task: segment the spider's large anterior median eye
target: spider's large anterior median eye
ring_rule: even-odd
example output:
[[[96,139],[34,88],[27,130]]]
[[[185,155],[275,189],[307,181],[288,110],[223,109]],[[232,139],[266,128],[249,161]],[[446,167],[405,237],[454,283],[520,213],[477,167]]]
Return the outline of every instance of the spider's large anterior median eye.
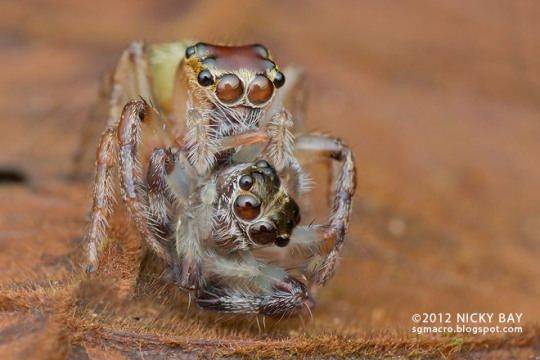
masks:
[[[239,99],[243,92],[243,87],[242,83],[236,75],[228,74],[221,77],[216,88],[216,94],[220,100],[226,103],[230,103],[234,102]]]
[[[277,236],[277,231],[275,227],[271,224],[267,222],[262,221],[252,225],[249,231],[249,234],[252,240],[256,243],[261,245],[265,245],[274,242]]]
[[[245,174],[247,175],[243,175],[239,180],[239,186],[242,190],[246,190],[246,191],[250,190],[253,184],[253,178],[249,175]]]
[[[273,91],[273,87],[271,82],[266,76],[262,75],[257,75],[250,85],[248,91],[248,98],[251,103],[256,104],[260,104],[266,102],[272,95]]]
[[[208,70],[204,70],[199,73],[197,78],[198,82],[201,86],[208,86],[214,83],[212,75]]]
[[[252,220],[258,217],[261,211],[261,205],[259,201],[250,195],[239,195],[235,201],[234,206],[236,213],[241,219],[246,220]]]

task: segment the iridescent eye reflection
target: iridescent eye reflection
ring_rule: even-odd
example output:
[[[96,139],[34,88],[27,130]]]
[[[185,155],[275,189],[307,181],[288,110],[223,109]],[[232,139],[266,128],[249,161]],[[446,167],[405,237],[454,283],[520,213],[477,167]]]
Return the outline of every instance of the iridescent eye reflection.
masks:
[[[242,96],[243,92],[243,87],[242,83],[239,78],[235,75],[231,74],[227,74],[220,78],[216,88],[216,94],[220,100],[226,103],[232,103],[238,100]]]
[[[241,219],[246,220],[252,220],[258,217],[261,211],[261,205],[259,201],[250,195],[241,195],[237,197],[234,206],[236,213]]]
[[[260,160],[256,162],[255,166],[259,167],[260,168],[268,168],[270,167],[269,163],[265,160]]]
[[[213,84],[213,79],[212,75],[208,70],[204,70],[199,73],[197,78],[198,82],[201,86],[205,86],[205,87],[210,85]]]
[[[263,45],[259,44],[255,44],[254,46],[253,44],[253,48],[258,52],[260,56],[264,58],[268,58],[269,57],[269,53],[268,51]]]
[[[267,222],[261,221],[251,226],[249,233],[251,237],[254,242],[260,245],[265,245],[271,243],[275,241],[277,236],[277,231],[273,225]]]
[[[277,89],[283,86],[285,82],[285,78],[283,73],[279,72],[277,72],[274,78],[273,82]]]
[[[247,175],[243,175],[239,180],[239,186],[242,190],[246,190],[246,191],[250,190],[253,184],[253,179],[250,175],[246,174]]]
[[[185,57],[189,59],[190,57],[196,53],[196,49],[195,46],[191,46],[187,48],[185,53]]]
[[[289,236],[281,236],[277,238],[275,242],[275,245],[279,247],[284,247],[288,245],[290,241],[290,240]]]
[[[263,103],[267,101],[271,98],[273,91],[273,87],[272,83],[266,76],[262,75],[257,75],[250,85],[248,91],[248,98],[251,103],[255,104],[259,104]]]

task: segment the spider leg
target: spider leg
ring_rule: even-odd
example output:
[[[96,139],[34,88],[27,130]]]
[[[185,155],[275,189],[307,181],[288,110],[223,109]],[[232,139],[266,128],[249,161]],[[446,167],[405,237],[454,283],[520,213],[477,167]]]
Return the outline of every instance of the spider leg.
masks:
[[[135,224],[139,232],[153,251],[160,257],[170,262],[170,258],[166,249],[147,221],[148,215],[148,211],[141,201],[142,198],[141,191],[144,187],[142,179],[141,170],[138,158],[138,146],[141,141],[141,131],[140,124],[145,118],[145,113],[149,111],[147,104],[142,101],[132,101],[126,104],[122,113],[118,127],[117,134],[119,149],[120,177],[120,181],[122,192],[122,196],[127,208],[129,214],[132,220]]]
[[[268,146],[265,151],[271,159],[276,170],[281,171],[285,166],[289,164],[291,158],[293,158],[294,142],[294,137],[292,133],[293,123],[292,117],[289,112],[282,107],[271,118],[267,126],[272,138]]]
[[[187,126],[190,130],[186,134],[184,139],[186,146],[189,151],[188,158],[195,168],[198,174],[202,176],[209,172],[216,160],[217,146],[216,147],[217,133],[211,126],[210,121],[210,117],[198,109],[192,106],[186,111],[186,122]]]
[[[252,144],[261,143],[266,145],[271,139],[271,136],[267,128],[255,128],[257,129],[248,130],[237,135],[223,137],[216,142],[216,148],[218,152],[224,151],[236,147],[243,146],[247,146]]]
[[[171,233],[169,207],[171,203],[180,209],[181,217],[177,221],[175,232],[176,255],[172,260],[172,268],[176,283],[179,287],[187,291],[194,291],[201,287],[202,276],[203,246],[202,242],[209,238],[213,214],[213,206],[215,189],[212,183],[203,186],[199,192],[191,192],[193,181],[196,177],[196,173],[189,163],[186,157],[180,152],[173,153],[171,150],[155,149],[151,157],[147,175],[148,191],[149,216],[165,236]]]
[[[237,151],[232,155],[232,158],[235,162],[244,163],[252,162],[256,159],[260,157],[265,147],[267,146],[271,139],[270,133],[267,128],[255,128],[257,129],[248,130],[232,136],[226,136],[217,140],[216,145],[217,152],[223,152],[233,148],[241,148]]]
[[[174,151],[170,149],[155,148],[150,157],[147,173],[147,180],[148,190],[146,196],[146,202],[148,205],[148,215],[152,222],[164,236],[168,235],[172,229],[170,229],[171,215],[170,206],[186,208],[193,181],[197,176],[195,171],[181,151]]]
[[[286,80],[283,87],[279,89],[265,118],[259,125],[260,127],[267,126],[272,114],[276,113],[283,107],[288,110],[294,120],[293,133],[297,134],[305,132],[305,122],[304,122],[307,92],[305,84],[305,78],[303,68],[296,66],[290,65],[282,69]]]
[[[137,160],[137,145],[140,141],[139,126],[141,110],[144,117],[145,104],[141,102],[130,102],[126,107],[123,113],[118,127],[112,127],[105,131],[101,138],[96,157],[97,170],[94,185],[93,203],[91,217],[86,236],[88,261],[87,272],[94,272],[98,266],[98,252],[104,247],[106,240],[105,234],[108,226],[107,221],[111,214],[114,196],[114,167],[119,165],[122,194],[128,210],[138,229],[153,250],[164,259],[168,258],[164,249],[147,222],[145,215],[145,207],[141,204],[139,192],[142,186],[139,166]],[[117,153],[121,154],[118,165],[117,161]]]
[[[212,265],[206,268],[214,273],[217,279],[214,283],[200,291],[196,300],[199,307],[208,311],[242,314],[259,314],[275,318],[280,318],[296,314],[306,307],[314,307],[314,302],[310,296],[305,285],[280,268],[260,260],[256,260],[249,251],[244,251],[237,259],[233,256],[217,258],[212,260]]]
[[[321,226],[299,229],[296,236],[298,242],[307,241],[308,236],[314,236],[313,241],[320,242],[316,251],[305,270],[307,276],[316,284],[323,285],[332,277],[339,259],[338,257],[345,238],[352,209],[352,200],[356,187],[356,167],[354,155],[350,149],[341,139],[327,137],[320,135],[306,135],[298,138],[295,144],[295,151],[300,152],[306,151],[324,158],[336,160],[333,164],[334,168],[333,175],[332,203],[330,211],[328,223]]]
[[[216,193],[215,184],[209,183],[200,188],[200,192],[196,192],[191,195],[188,203],[183,213],[178,222],[176,233],[176,250],[178,265],[174,267],[177,285],[184,290],[192,291],[200,289],[205,285],[203,276],[202,276],[204,256],[204,251],[210,238],[213,227],[214,210],[214,204]]]
[[[112,128],[116,126],[120,117],[123,105],[131,99],[141,97],[152,102],[151,80],[149,64],[143,42],[134,41],[123,51],[114,68],[102,80],[99,97],[90,112],[83,125],[82,134],[73,158],[72,175],[76,177],[85,172],[91,157],[89,149],[92,149],[103,128]]]
[[[175,201],[175,196],[170,190],[167,181],[167,176],[175,169],[175,156],[170,149],[155,148],[152,154],[149,161],[147,173],[147,179],[148,191],[146,195],[146,201],[148,205],[148,212],[149,218],[152,224],[163,238],[171,233],[170,222],[171,213],[170,209],[171,203]]]
[[[92,213],[86,236],[86,240],[88,248],[88,265],[86,271],[91,272],[96,271],[98,264],[97,256],[99,251],[105,244],[105,233],[108,225],[107,221],[112,209],[114,193],[113,178],[113,168],[115,159],[116,147],[115,141],[116,135],[114,130],[110,129],[103,134],[97,151],[96,160],[97,168],[94,187]]]
[[[266,116],[259,125],[261,127],[267,127],[272,138],[268,146],[265,150],[277,171],[281,171],[285,166],[290,165],[293,158],[294,142],[294,138],[293,133],[304,132],[304,126],[305,90],[303,83],[303,72],[301,68],[293,66],[289,66],[284,69],[286,80],[285,84],[278,92]]]

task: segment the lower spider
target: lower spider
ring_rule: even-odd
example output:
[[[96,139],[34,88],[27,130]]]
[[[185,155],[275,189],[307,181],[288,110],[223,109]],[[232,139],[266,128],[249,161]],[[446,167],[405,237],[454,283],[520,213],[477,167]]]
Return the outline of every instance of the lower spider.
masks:
[[[275,246],[283,248],[289,244],[302,243],[306,240],[301,231],[292,232],[300,220],[299,209],[295,201],[290,197],[275,170],[263,159],[250,164],[232,164],[215,171],[210,180],[194,186],[195,188],[178,195],[188,197],[181,200],[180,218],[176,220],[176,229],[173,234],[175,247],[172,269],[177,286],[191,293],[199,307],[205,310],[229,313],[248,314],[260,314],[272,317],[281,317],[294,314],[306,307],[313,308],[313,302],[305,285],[279,267],[257,258],[253,253],[254,249]],[[185,170],[176,168],[166,178],[167,183],[175,182],[174,177],[185,176]],[[176,158],[175,154],[160,151],[159,154],[174,162]],[[161,170],[152,170],[151,179],[161,178]]]
[[[273,246],[283,248],[289,245],[297,245],[312,251],[320,245],[322,226],[297,226],[300,221],[300,209],[286,188],[297,188],[298,177],[290,175],[283,181],[272,166],[264,159],[256,159],[260,154],[255,147],[247,147],[235,157],[215,168],[210,177],[201,179],[182,152],[158,148],[154,150],[150,159],[145,183],[138,174],[138,167],[127,168],[135,163],[130,161],[137,151],[134,141],[140,124],[151,110],[145,102],[131,102],[126,105],[118,131],[121,158],[120,165],[123,192],[128,211],[146,241],[154,252],[166,260],[171,269],[177,286],[192,295],[200,308],[210,311],[244,314],[260,314],[271,317],[281,317],[296,314],[305,307],[311,308],[315,305],[305,285],[280,267],[259,259],[253,254],[253,250]],[[98,179],[108,178],[104,173],[112,171],[109,165],[114,163],[113,153],[109,147],[100,147],[98,154]],[[86,271],[93,272],[97,263],[95,243],[89,243],[90,264]],[[101,216],[108,208],[98,209],[96,199],[93,216]],[[234,161],[238,158],[254,157],[250,163]],[[112,131],[108,136],[117,136]]]
[[[190,47],[180,42],[157,47],[148,55],[140,43],[134,42],[122,55],[101,98],[103,117],[108,124],[98,146],[93,208],[87,236],[89,273],[97,269],[98,252],[106,241],[107,222],[114,202],[115,173],[119,174],[121,194],[129,216],[150,248],[172,268],[178,286],[194,295],[201,308],[221,312],[262,314],[274,317],[293,314],[313,303],[304,284],[280,268],[256,258],[253,251],[260,246],[302,244],[313,251],[301,274],[315,285],[324,285],[333,275],[346,234],[356,182],[356,169],[353,153],[340,139],[316,135],[304,135],[295,139],[291,131],[301,125],[295,124],[283,104],[296,104],[292,99],[299,83],[299,70],[294,68],[279,72],[268,51],[263,46],[225,47],[199,43]],[[326,224],[314,226],[298,226],[299,210],[294,199],[300,199],[305,191],[305,178],[299,161],[304,153],[310,161],[326,158],[333,162],[330,218]],[[152,133],[164,134],[151,154],[143,147],[142,138],[149,140]],[[120,110],[124,100],[141,96],[150,101],[130,101]],[[301,118],[297,103],[293,108],[297,119]],[[285,76],[293,80],[285,86]],[[178,47],[186,53],[180,57]],[[147,169],[146,180],[142,174]]]

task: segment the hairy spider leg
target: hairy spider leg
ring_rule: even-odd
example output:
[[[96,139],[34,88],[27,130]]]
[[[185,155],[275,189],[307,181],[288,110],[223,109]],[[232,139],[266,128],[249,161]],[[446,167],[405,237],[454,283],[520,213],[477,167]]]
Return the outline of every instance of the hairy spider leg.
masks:
[[[332,202],[329,214],[328,223],[322,225],[306,227],[298,227],[292,235],[291,244],[308,244],[312,242],[318,243],[317,250],[306,267],[305,272],[308,278],[318,285],[324,285],[334,274],[339,258],[339,254],[344,242],[352,209],[352,200],[356,187],[356,167],[354,155],[350,149],[341,139],[328,137],[320,135],[307,135],[297,138],[295,145],[295,152],[307,152],[317,155],[315,159],[320,158],[333,159],[332,181],[333,185],[332,194]]]
[[[306,92],[305,91],[303,70],[295,66],[287,66],[283,72],[286,78],[285,84],[277,94],[265,116],[258,125],[261,127],[267,127],[272,138],[265,152],[272,162],[277,171],[281,171],[285,166],[289,165],[294,158],[293,152],[294,148],[294,134],[304,132],[304,120]]]
[[[103,79],[100,88],[100,92],[97,100],[83,125],[82,135],[78,147],[75,152],[71,171],[73,177],[80,177],[86,174],[86,169],[90,160],[90,154],[95,142],[103,128],[109,129],[115,127],[119,120],[123,106],[130,100],[141,97],[152,102],[151,80],[149,62],[143,42],[133,40],[122,53],[114,67]]]
[[[304,71],[300,66],[290,65],[282,69],[286,79],[285,84],[279,89],[265,118],[261,121],[260,126],[266,126],[272,114],[276,113],[283,107],[288,110],[294,120],[292,131],[295,134],[305,133],[305,112],[307,101],[307,92],[305,80],[305,75]]]
[[[248,130],[237,135],[231,136],[227,136],[217,140],[217,144],[216,149],[219,152],[229,150],[229,149],[241,146],[243,147],[258,143],[267,144],[271,141],[271,134],[267,128],[255,128],[257,129]]]
[[[169,236],[175,230],[175,255],[171,260],[172,269],[176,285],[186,291],[196,291],[204,285],[202,274],[203,251],[204,243],[210,236],[214,212],[214,201],[215,185],[211,182],[200,187],[199,182],[204,179],[199,178],[195,170],[181,151],[173,152],[171,150],[155,149],[151,157],[148,169],[147,180],[149,188],[148,199],[150,221],[159,225],[163,230],[164,236]],[[169,210],[170,206],[177,206],[182,214],[176,221],[176,229],[171,229]]]
[[[91,272],[96,270],[98,265],[97,252],[102,249],[106,242],[106,232],[108,224],[107,220],[112,210],[114,197],[113,170],[116,154],[116,134],[114,129],[109,129],[103,134],[97,151],[96,158],[97,169],[94,184],[92,214],[87,231],[86,238],[88,249],[88,263],[86,271]]]
[[[210,123],[210,117],[206,115],[192,104],[186,113],[187,127],[190,129],[187,133],[184,139],[186,145],[190,150],[188,157],[190,161],[196,169],[198,174],[202,176],[209,173],[216,160],[217,147],[216,143],[217,137],[216,131],[212,127]]]
[[[148,217],[148,211],[143,202],[143,190],[145,187],[141,172],[142,172],[138,157],[138,145],[142,142],[142,137],[140,125],[145,118],[145,113],[149,112],[147,103],[140,101],[131,101],[125,106],[120,119],[117,133],[119,148],[119,161],[121,186],[123,199],[126,205],[129,214],[132,220],[135,224],[139,232],[154,252],[160,257],[168,261],[170,260],[167,249],[147,221]]]
[[[191,196],[187,207],[177,223],[176,240],[176,253],[178,257],[178,263],[173,268],[173,272],[175,276],[175,283],[182,289],[188,291],[198,290],[205,285],[202,273],[202,269],[204,257],[204,250],[205,242],[209,241],[212,228],[212,221],[214,211],[212,198],[208,199],[196,193]]]
[[[294,124],[290,113],[282,106],[276,113],[274,113],[267,125],[272,139],[265,151],[273,163],[274,167],[279,173],[285,166],[289,164],[294,155],[293,156],[294,137],[291,130]]]
[[[207,275],[214,278],[213,282],[199,292],[196,301],[198,306],[203,309],[209,311],[237,314],[259,314],[275,318],[281,318],[296,314],[306,307],[312,308],[314,303],[305,285],[282,269],[261,260],[256,260],[250,252],[244,251],[237,256],[217,257],[208,256],[212,263],[207,264],[206,269],[214,274]]]
[[[166,178],[175,168],[176,155],[169,149],[156,148],[152,153],[149,162],[147,173],[147,177],[148,191],[146,195],[146,199],[148,206],[148,213],[150,221],[161,235],[165,239],[172,231],[170,220],[171,213],[170,206],[177,201],[181,201],[186,197],[189,190],[189,182],[184,174],[179,180],[183,180],[180,186],[185,190],[176,192],[171,192]],[[181,193],[182,197],[175,196],[175,193]]]
[[[213,215],[213,183],[200,187],[198,184],[200,179],[184,154],[180,151],[174,151],[157,148],[152,154],[147,172],[148,192],[148,211],[149,221],[156,224],[165,238],[175,232],[175,255],[170,258],[176,285],[187,291],[198,290],[202,285],[202,279],[203,241],[209,237]],[[176,221],[176,228],[172,229],[169,211],[170,206],[178,207],[182,214]],[[198,188],[199,191],[192,191]]]
[[[131,219],[135,224],[139,232],[154,252],[160,257],[169,261],[169,255],[156,232],[147,221],[147,210],[142,200],[142,190],[145,186],[142,178],[138,155],[138,147],[142,139],[140,126],[150,108],[142,101],[130,101],[124,108],[117,127],[110,128],[102,136],[97,155],[97,164],[98,168],[94,185],[94,190],[92,214],[87,235],[89,265],[86,271],[91,272],[97,270],[97,252],[103,247],[107,224],[107,220],[110,215],[113,191],[112,170],[115,166],[119,168],[121,193]],[[117,151],[119,157],[115,156]]]

